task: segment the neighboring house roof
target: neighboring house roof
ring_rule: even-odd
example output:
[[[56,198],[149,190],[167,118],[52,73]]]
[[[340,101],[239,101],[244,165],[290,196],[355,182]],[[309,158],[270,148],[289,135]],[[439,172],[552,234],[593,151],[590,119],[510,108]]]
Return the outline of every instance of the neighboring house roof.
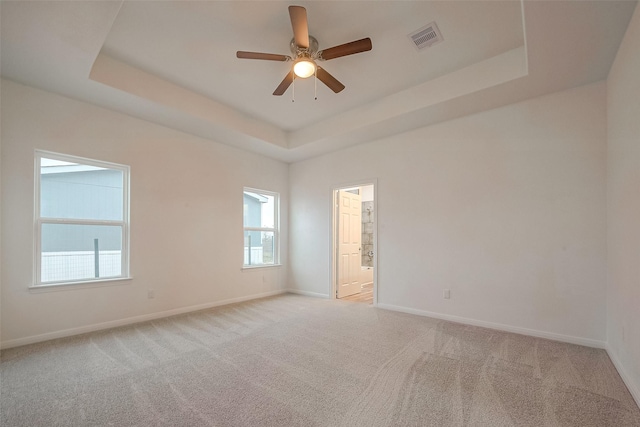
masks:
[[[266,203],[268,202],[268,198],[259,194],[251,192],[245,191],[244,193],[245,195],[254,199],[262,203]]]

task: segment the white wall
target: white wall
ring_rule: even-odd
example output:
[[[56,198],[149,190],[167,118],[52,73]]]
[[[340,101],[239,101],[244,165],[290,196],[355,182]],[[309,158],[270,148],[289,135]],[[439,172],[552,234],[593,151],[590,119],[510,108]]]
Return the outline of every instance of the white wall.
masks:
[[[2,257],[2,338],[4,347],[85,330],[95,324],[110,325],[123,319],[151,316],[170,310],[176,310],[281,291],[286,287],[286,268],[281,267],[243,271],[242,190],[246,186],[280,192],[282,212],[282,250],[285,266],[287,261],[288,166],[283,163],[87,104],[3,80],[2,85]],[[33,230],[34,152],[35,148],[131,165],[131,273],[134,279],[111,286],[84,288],[70,287],[53,292],[31,291],[27,289],[32,283],[33,247]],[[147,299],[148,289],[155,289],[155,299]]]
[[[373,201],[374,199],[374,186],[372,185],[361,186],[361,192],[362,202]]]
[[[617,55],[607,81],[608,136],[607,189],[608,272],[607,329],[608,351],[640,405],[640,261],[638,257],[640,250],[640,6],[635,11]]]
[[[605,195],[606,87],[601,83],[551,95],[391,137],[294,164],[290,166],[290,286],[298,291],[330,295],[330,196],[333,186],[373,178],[378,178],[376,221],[378,225],[378,302],[384,307],[463,318],[533,333],[602,346],[605,339],[606,266]],[[443,288],[451,288],[451,300],[442,299]]]

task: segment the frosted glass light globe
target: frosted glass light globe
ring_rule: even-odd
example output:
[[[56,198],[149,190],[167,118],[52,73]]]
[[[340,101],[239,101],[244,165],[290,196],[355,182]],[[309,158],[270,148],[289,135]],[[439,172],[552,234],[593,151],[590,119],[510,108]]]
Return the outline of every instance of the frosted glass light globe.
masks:
[[[307,78],[311,76],[315,73],[316,67],[315,63],[311,59],[304,59],[300,60],[295,63],[293,68],[294,72],[298,77],[303,78]]]

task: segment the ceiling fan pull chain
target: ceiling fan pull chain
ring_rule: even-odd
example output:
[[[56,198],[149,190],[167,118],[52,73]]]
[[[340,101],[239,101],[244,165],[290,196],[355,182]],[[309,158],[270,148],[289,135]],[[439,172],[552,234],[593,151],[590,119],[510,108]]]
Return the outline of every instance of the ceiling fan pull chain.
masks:
[[[316,66],[314,73],[314,100],[317,100],[317,68]]]

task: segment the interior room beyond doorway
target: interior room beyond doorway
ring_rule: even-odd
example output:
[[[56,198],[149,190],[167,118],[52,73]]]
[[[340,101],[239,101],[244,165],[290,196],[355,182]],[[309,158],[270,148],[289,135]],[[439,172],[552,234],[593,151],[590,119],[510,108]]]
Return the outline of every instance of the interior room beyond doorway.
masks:
[[[334,202],[333,249],[334,270],[333,285],[335,290],[332,294],[339,299],[370,304],[375,304],[375,250],[376,246],[375,225],[375,184],[362,185],[335,189],[333,193]]]

